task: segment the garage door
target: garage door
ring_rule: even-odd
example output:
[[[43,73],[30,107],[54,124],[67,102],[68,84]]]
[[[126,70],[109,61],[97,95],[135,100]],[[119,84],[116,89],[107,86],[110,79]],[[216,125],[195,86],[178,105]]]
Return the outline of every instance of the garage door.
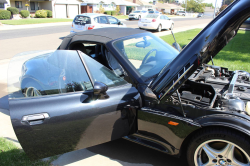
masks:
[[[79,11],[78,5],[68,5],[68,14],[69,18],[75,18],[75,16],[79,14],[78,10]]]
[[[67,18],[67,14],[66,5],[55,5],[55,12],[56,16],[54,17],[59,18]]]

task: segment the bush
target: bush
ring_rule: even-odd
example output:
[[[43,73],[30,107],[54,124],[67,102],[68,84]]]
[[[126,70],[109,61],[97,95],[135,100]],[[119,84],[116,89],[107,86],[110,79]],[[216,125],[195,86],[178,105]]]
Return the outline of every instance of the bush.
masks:
[[[105,11],[104,14],[111,15],[111,12],[113,11]]]
[[[111,14],[112,15],[116,15],[116,11],[112,11]]]
[[[6,19],[10,19],[11,15],[11,12],[6,10],[0,10],[0,20]]]
[[[19,14],[19,10],[15,7],[9,7],[6,9],[12,13],[10,14]]]
[[[50,10],[46,10],[47,12],[47,17],[50,18],[52,17],[52,11]]]
[[[47,16],[47,11],[45,10],[37,10],[35,13],[35,17],[38,18],[46,18]]]
[[[23,18],[25,18],[29,17],[30,13],[29,11],[25,10],[21,10],[21,12],[20,13]]]

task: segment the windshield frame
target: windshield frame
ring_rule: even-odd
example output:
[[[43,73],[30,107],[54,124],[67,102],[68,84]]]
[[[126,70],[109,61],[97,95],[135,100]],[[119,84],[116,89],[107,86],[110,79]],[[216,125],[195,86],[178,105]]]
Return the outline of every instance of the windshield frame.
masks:
[[[134,38],[139,38],[145,36],[149,36],[155,39],[156,40],[161,40],[164,42],[166,42],[162,40],[162,39],[155,35],[151,33],[147,32],[143,33],[139,33],[134,35],[125,36],[127,37],[118,38],[107,43],[107,46],[111,46],[117,54],[113,54],[115,55],[119,54],[118,56],[114,56],[123,67],[128,73],[132,73],[130,69],[132,69],[133,73],[133,75],[138,82],[140,83],[144,83],[148,84],[157,77],[166,66],[166,65],[169,66],[171,65],[172,61],[178,57],[179,53],[167,64],[164,66],[162,68],[152,79],[149,80],[147,79],[151,77],[143,77],[135,67],[130,61],[130,60],[126,58],[122,55],[120,51],[115,45],[115,44],[117,41],[133,39]],[[167,43],[165,44],[174,49],[175,50],[172,46]],[[124,60],[125,62],[125,63],[123,62]],[[122,58],[122,62],[121,60]],[[112,50],[111,51],[112,53]]]

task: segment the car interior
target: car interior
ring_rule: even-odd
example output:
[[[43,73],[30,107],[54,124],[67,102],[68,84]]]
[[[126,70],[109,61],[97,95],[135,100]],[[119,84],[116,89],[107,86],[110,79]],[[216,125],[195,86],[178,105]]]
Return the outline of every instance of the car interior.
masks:
[[[78,50],[89,56],[97,61],[114,72],[117,75],[121,77],[127,75],[123,68],[122,67],[117,61],[113,55],[107,50],[105,46],[101,44],[91,43],[83,43],[79,42],[81,43],[72,43],[69,48],[69,50]]]

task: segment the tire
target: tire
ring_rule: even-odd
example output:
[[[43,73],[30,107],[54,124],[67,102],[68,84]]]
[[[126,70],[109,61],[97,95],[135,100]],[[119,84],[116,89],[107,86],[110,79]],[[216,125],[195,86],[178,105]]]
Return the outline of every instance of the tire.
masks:
[[[239,132],[225,128],[209,128],[201,131],[195,134],[191,140],[187,149],[187,159],[189,166],[200,166],[204,164],[209,165],[244,165],[250,163],[250,144],[248,141],[249,138],[243,134]]]
[[[171,24],[170,28],[169,29],[169,30],[173,30],[174,26],[174,24]]]
[[[138,19],[139,21],[141,17],[141,16],[139,14]]]
[[[130,17],[129,20],[132,20]]]
[[[186,16],[184,14],[181,16]]]
[[[162,28],[161,24],[159,24],[158,28],[156,30],[157,32],[161,32]]]

